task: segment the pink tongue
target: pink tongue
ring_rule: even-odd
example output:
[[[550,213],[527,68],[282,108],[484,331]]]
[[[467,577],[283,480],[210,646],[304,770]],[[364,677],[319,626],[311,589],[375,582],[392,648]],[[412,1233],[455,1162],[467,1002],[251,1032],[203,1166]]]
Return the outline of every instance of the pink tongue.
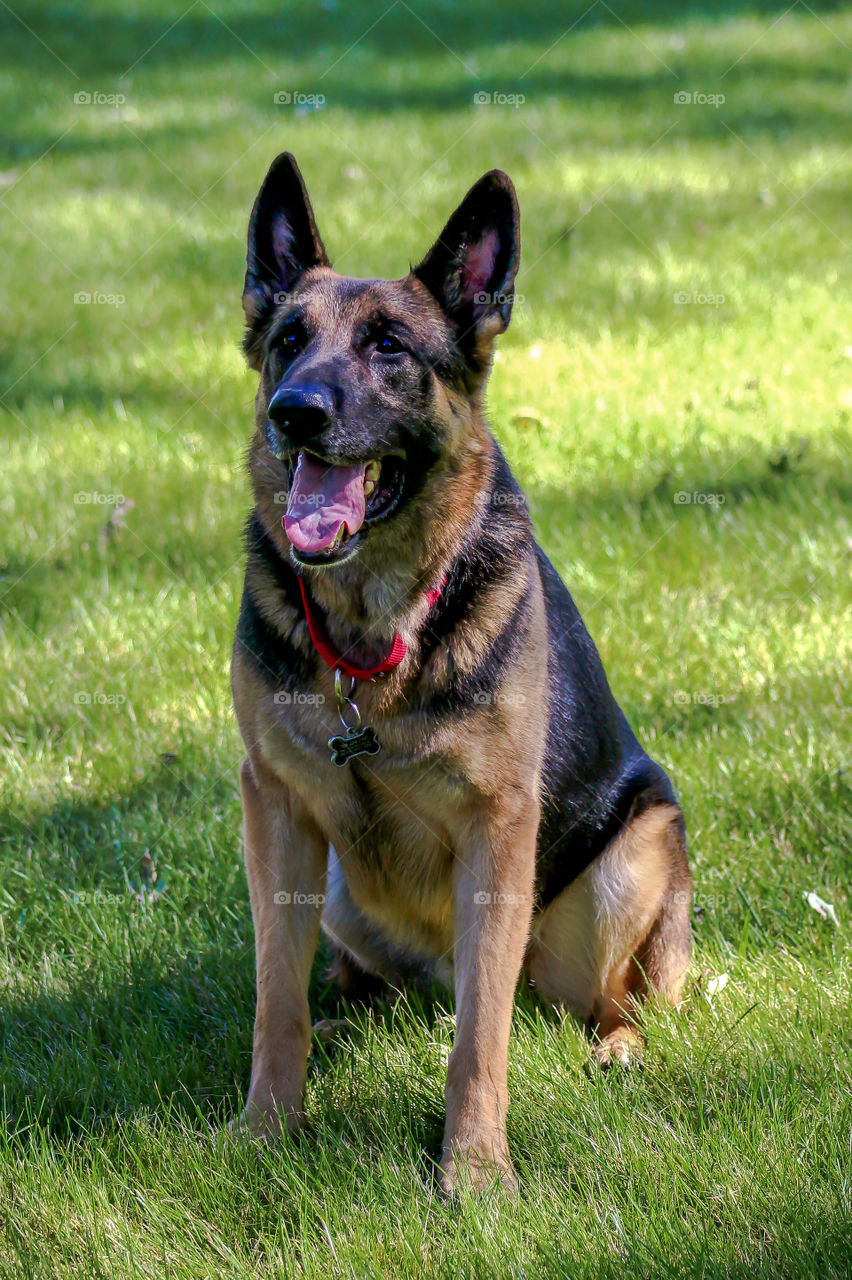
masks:
[[[362,526],[365,516],[364,476],[366,464],[332,466],[310,457],[300,450],[290,488],[284,526],[288,538],[297,549],[306,552],[317,552],[330,547],[344,523],[350,537]]]

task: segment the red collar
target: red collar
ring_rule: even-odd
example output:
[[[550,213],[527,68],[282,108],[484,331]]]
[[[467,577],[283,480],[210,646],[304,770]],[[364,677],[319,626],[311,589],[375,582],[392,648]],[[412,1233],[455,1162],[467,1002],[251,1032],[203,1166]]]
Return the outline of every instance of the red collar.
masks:
[[[300,575],[299,583],[309,634],[316,650],[331,669],[339,669],[345,674],[355,679],[369,680],[396,669],[402,662],[407,652],[407,646],[399,631],[395,633],[389,654],[380,665],[367,669],[356,667],[335,649],[327,635],[322,621],[308,593],[304,579]],[[431,609],[440,597],[446,580],[442,580],[440,585],[424,593]]]

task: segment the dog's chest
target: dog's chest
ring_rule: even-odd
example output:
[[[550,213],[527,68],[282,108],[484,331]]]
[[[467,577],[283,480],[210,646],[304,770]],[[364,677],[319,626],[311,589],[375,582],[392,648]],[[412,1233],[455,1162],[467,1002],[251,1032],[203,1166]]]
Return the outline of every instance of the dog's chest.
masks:
[[[341,766],[333,763],[328,738],[346,732],[324,706],[290,703],[276,706],[265,732],[264,754],[278,775],[295,789],[333,848],[352,897],[367,914],[385,921],[407,919],[437,923],[446,919],[451,904],[453,859],[459,844],[459,821],[468,788],[439,742],[427,742],[405,720],[377,721],[374,728],[382,749],[375,755],[357,756]]]
[[[342,775],[324,796],[320,817],[350,895],[362,913],[377,925],[385,936],[401,946],[432,954],[442,954],[452,947],[453,868],[458,843],[452,789],[436,767],[418,766],[376,774],[369,763],[366,768],[357,761],[339,771]]]

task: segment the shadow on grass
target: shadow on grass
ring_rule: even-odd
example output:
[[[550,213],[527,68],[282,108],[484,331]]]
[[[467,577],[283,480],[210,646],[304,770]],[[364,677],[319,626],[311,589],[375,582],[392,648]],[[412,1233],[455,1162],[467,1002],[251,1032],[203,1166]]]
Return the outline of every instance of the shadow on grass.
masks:
[[[129,866],[127,828],[150,822],[150,808],[156,805],[169,828],[188,793],[180,779],[155,775],[112,804],[63,803],[43,810],[22,829],[17,814],[0,814],[0,840],[10,859],[18,842],[33,849],[30,863],[51,887],[52,900],[62,892],[62,908],[55,906],[57,944],[79,968],[66,986],[24,995],[11,988],[0,1003],[0,1077],[3,1081],[2,1111],[7,1128],[14,1130],[33,1114],[59,1141],[139,1111],[155,1111],[164,1099],[194,1126],[218,1125],[223,1114],[235,1114],[249,1079],[254,993],[253,938],[244,877],[223,876],[224,854],[214,856],[208,866],[188,865],[186,871],[194,887],[181,889],[176,901],[154,907],[138,902],[126,883],[139,882],[139,857]],[[454,1007],[452,994],[436,986],[407,985],[402,1006],[385,993],[367,1010],[342,998],[326,977],[329,955],[322,944],[313,967],[310,996],[314,1019],[379,1017],[391,1027],[398,1016],[431,1030],[437,1017]],[[813,940],[799,936],[800,921],[768,916],[750,931],[748,955],[775,955],[780,939],[788,949],[813,951]],[[846,779],[814,773],[809,790],[810,809],[834,813],[844,806],[852,815],[852,793]],[[736,896],[734,884],[712,882],[711,890],[727,904],[718,919],[697,923],[701,935],[719,924],[735,936],[752,907]],[[95,910],[90,920],[72,920],[74,891],[104,892],[125,895],[116,907]],[[778,818],[787,799],[774,789],[753,797],[747,820]],[[321,1076],[347,1045],[316,1046],[312,1071]],[[27,965],[52,948],[28,944],[26,933],[11,951]],[[430,1105],[425,1143],[433,1147],[441,1119]],[[211,786],[210,811],[233,804],[233,796],[217,795]],[[519,1002],[527,1014],[539,1007],[532,993],[524,991]]]
[[[26,1128],[33,1118],[59,1142],[99,1127],[106,1130],[137,1112],[156,1112],[165,1103],[192,1127],[205,1129],[237,1114],[244,1098],[250,1074],[255,985],[253,948],[247,900],[242,906],[247,936],[243,947],[219,943],[182,954],[178,947],[166,956],[162,938],[146,937],[142,927],[122,963],[104,956],[98,961],[99,974],[86,975],[60,994],[6,995],[0,1004],[0,1076],[3,1082],[0,1116],[8,1132]],[[310,1071],[319,1077],[364,1037],[365,1018],[392,1022],[398,1014],[390,997],[380,998],[368,1008],[343,999],[327,982],[328,953],[322,942],[313,967],[310,998],[313,1019],[352,1018],[355,1030],[328,1043],[315,1042]],[[452,1001],[451,994],[424,986],[407,991],[404,1016],[427,1029]],[[380,1100],[359,1096],[358,1107],[367,1115]],[[128,911],[126,927],[135,928]]]
[[[598,110],[601,102],[622,108],[626,123],[640,101],[671,103],[673,90],[687,83],[713,87],[724,73],[728,100],[723,111],[680,111],[677,131],[697,137],[728,137],[721,118],[736,132],[766,131],[787,138],[796,130],[833,137],[846,118],[842,93],[795,96],[794,84],[845,85],[845,68],[824,60],[765,56],[761,49],[743,65],[711,50],[686,54],[668,49],[651,74],[608,74],[578,69],[554,71],[530,57],[530,50],[570,49],[570,40],[590,28],[614,29],[623,35],[633,26],[677,28],[694,19],[706,23],[710,32],[738,19],[763,18],[775,25],[790,9],[783,1],[729,0],[724,5],[679,4],[674,0],[635,0],[614,10],[609,4],[548,0],[531,10],[516,1],[496,7],[484,0],[454,10],[450,19],[444,7],[421,14],[404,3],[387,6],[383,0],[375,5],[342,7],[327,16],[308,4],[236,10],[224,22],[208,6],[193,4],[177,22],[135,9],[54,10],[42,4],[29,7],[29,26],[40,36],[37,41],[8,13],[1,16],[16,69],[43,76],[48,45],[78,76],[69,86],[69,95],[86,81],[113,92],[123,76],[138,80],[178,63],[190,76],[197,69],[218,69],[238,61],[251,65],[256,102],[273,108],[271,93],[292,78],[292,65],[304,67],[302,91],[325,92],[330,106],[356,112],[451,111],[471,107],[474,93],[498,76],[501,91],[522,91],[530,102],[560,95]],[[41,100],[16,110],[17,137],[6,144],[12,164],[56,145],[56,154],[87,156],[139,150],[138,139],[120,129],[110,137],[93,138],[73,131],[59,141],[40,127]],[[145,140],[155,150],[209,136],[208,125],[146,129]],[[363,66],[365,51],[377,60],[408,57],[413,72],[403,79],[378,77]],[[813,0],[812,5],[791,8],[804,16],[836,13],[840,7],[831,0]],[[418,71],[438,61],[451,73],[436,84],[419,82]],[[512,75],[505,73],[505,58],[515,44]],[[502,58],[497,73],[485,66],[488,57]],[[281,51],[286,51],[286,71],[279,70]]]
[[[446,8],[426,5],[414,11],[406,5],[387,6],[382,0],[321,13],[312,5],[236,7],[222,19],[207,6],[191,5],[182,18],[156,16],[135,7],[57,11],[43,2],[28,6],[28,24],[58,53],[67,55],[77,73],[110,72],[119,77],[133,68],[168,66],[178,57],[185,68],[209,61],[244,60],[252,53],[271,62],[285,50],[289,60],[316,58],[319,48],[331,66],[367,39],[369,48],[384,56],[445,54],[448,48],[458,57],[484,55],[513,41],[528,40],[545,50],[572,32],[613,28],[620,32],[632,26],[677,26],[695,19],[713,25],[747,17],[777,21],[791,9],[783,0],[725,0],[717,5],[676,0],[629,0],[615,11],[609,4],[589,4],[584,0],[544,0],[533,9],[518,0],[496,6],[488,0],[478,0],[454,10],[449,21]],[[16,62],[43,68],[46,55],[43,46],[31,38],[16,48]],[[842,9],[838,0],[810,0],[809,10],[826,16]],[[406,105],[404,83],[394,90],[402,106]]]
[[[9,1128],[24,1125],[29,1114],[60,1140],[141,1110],[156,1111],[162,1099],[179,1108],[193,1124],[229,1101],[233,1110],[249,1069],[254,991],[253,941],[247,891],[238,860],[239,830],[234,777],[199,779],[188,761],[172,759],[134,786],[104,804],[64,800],[23,817],[11,808],[0,811],[0,844],[7,858],[31,865],[32,900],[20,914],[18,938],[9,937],[10,950],[23,969],[40,953],[60,948],[73,976],[57,988],[24,994],[9,989],[0,1003],[0,1078],[3,1082],[2,1110]],[[194,821],[211,824],[219,813],[234,814],[231,849],[176,858],[174,846],[187,810]],[[144,877],[144,863],[153,854],[154,863],[177,864],[176,879]],[[50,945],[51,924],[59,941]]]

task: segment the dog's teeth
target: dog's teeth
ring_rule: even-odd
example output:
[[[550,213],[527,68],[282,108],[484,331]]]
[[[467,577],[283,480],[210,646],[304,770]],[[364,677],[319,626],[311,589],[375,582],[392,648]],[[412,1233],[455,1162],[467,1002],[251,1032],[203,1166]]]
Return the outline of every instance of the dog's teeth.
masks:
[[[364,486],[364,492],[366,497],[369,497],[376,488],[376,481],[373,479],[366,479]]]
[[[379,478],[381,467],[380,461],[372,460],[367,465],[365,469],[365,491],[369,492],[366,485],[371,484],[373,489]]]

